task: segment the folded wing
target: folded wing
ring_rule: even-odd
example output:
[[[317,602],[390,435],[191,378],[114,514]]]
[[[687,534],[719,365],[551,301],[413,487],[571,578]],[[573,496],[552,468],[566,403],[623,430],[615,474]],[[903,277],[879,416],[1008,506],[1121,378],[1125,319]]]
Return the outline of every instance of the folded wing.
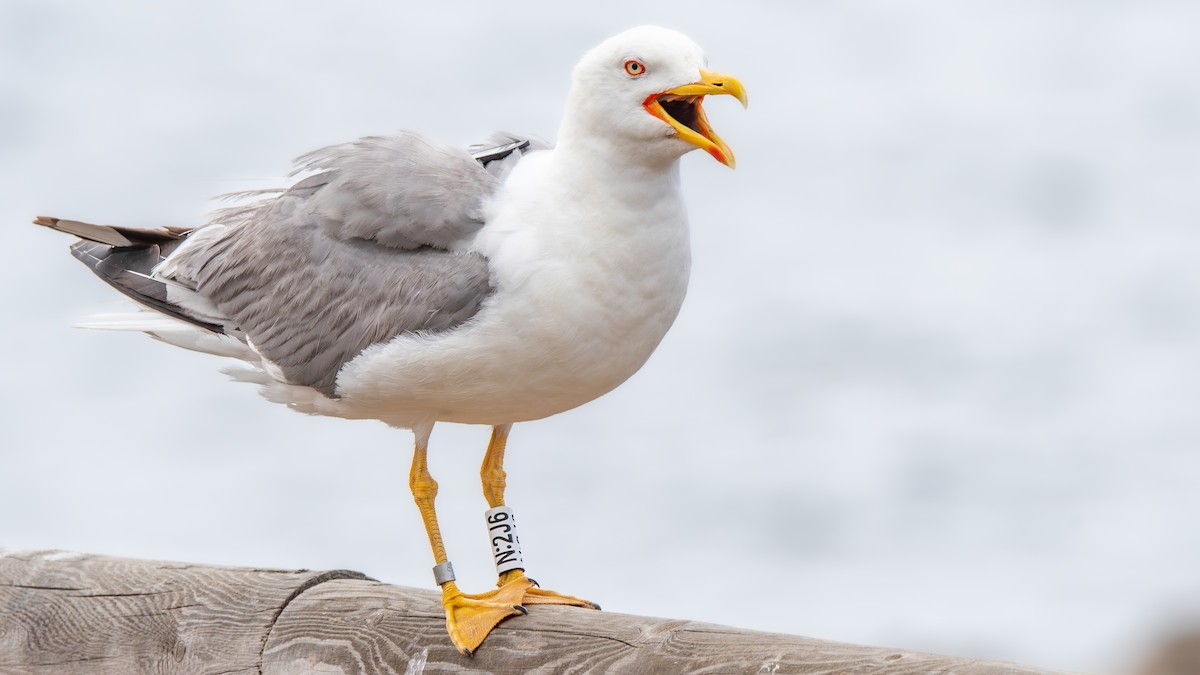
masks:
[[[246,342],[291,383],[312,387],[329,396],[336,396],[336,376],[343,365],[370,346],[407,333],[435,334],[455,329],[475,315],[493,291],[487,260],[467,245],[484,223],[484,206],[517,160],[532,148],[530,141],[505,135],[471,152],[435,145],[415,135],[404,133],[387,137],[371,137],[310,153],[298,160],[297,175],[304,176],[286,190],[262,193],[250,205],[224,210],[212,224],[195,230],[140,230],[40,218],[39,223],[85,237],[72,250],[102,278],[144,305],[211,331],[228,333]]]

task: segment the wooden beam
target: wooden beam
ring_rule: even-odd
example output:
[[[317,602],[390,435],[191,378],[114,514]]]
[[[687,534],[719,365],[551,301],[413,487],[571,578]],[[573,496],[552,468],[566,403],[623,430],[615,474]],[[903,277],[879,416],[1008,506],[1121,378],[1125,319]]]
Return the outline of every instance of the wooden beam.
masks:
[[[502,673],[618,672],[623,673],[741,672],[750,673],[1031,673],[1048,672],[1010,664],[847,644],[698,623],[549,606],[532,606],[528,616],[516,617],[502,624],[470,659],[455,652],[447,637],[438,593],[384,584],[350,571],[323,572],[234,568],[136,560],[73,553],[0,551],[0,672],[27,673],[404,673],[476,671]]]

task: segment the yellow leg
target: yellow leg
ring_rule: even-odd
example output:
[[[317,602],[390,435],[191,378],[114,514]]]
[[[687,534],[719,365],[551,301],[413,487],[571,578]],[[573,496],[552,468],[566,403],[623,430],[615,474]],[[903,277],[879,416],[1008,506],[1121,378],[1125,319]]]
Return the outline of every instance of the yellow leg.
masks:
[[[471,595],[462,593],[452,578],[441,583],[443,595],[442,602],[447,618],[447,630],[452,641],[460,652],[470,656],[499,622],[511,616],[528,613],[519,603],[528,587],[533,586],[529,581],[523,589],[520,584],[502,587],[487,593]],[[427,446],[430,428],[415,431],[416,444],[410,478],[410,488],[424,523],[437,566],[448,565],[448,560],[437,522],[434,503],[439,486],[429,473],[427,463]]]
[[[490,507],[495,508],[504,505],[504,494],[506,486],[506,474],[503,468],[504,455],[511,424],[495,426],[481,468],[481,478],[484,495]],[[536,583],[525,576],[523,569],[514,569],[499,574],[498,586],[502,589],[513,587],[527,586],[521,604],[557,604],[599,609],[598,605],[589,601],[536,587]]]

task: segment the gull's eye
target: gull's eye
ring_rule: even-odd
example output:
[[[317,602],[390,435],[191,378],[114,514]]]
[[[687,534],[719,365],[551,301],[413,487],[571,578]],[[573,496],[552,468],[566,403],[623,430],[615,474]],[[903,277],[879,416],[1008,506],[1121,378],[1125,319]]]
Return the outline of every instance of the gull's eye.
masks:
[[[645,65],[640,61],[635,59],[631,59],[624,62],[624,69],[627,74],[632,77],[637,77],[645,74],[646,70]]]

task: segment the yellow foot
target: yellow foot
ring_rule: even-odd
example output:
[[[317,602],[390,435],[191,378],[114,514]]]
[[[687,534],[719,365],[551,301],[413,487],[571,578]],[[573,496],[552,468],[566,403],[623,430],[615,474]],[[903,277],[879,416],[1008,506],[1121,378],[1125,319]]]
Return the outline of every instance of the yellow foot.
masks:
[[[600,606],[592,602],[537,587],[537,583],[525,576],[522,570],[516,569],[502,574],[499,579],[500,589],[525,584],[526,588],[521,601],[522,605],[544,604],[567,605],[599,610]]]
[[[525,584],[512,584],[481,594],[462,594],[452,581],[443,585],[443,603],[447,618],[447,630],[456,649],[470,657],[498,623],[509,617],[528,613],[520,603],[526,591],[534,585],[527,579]]]

